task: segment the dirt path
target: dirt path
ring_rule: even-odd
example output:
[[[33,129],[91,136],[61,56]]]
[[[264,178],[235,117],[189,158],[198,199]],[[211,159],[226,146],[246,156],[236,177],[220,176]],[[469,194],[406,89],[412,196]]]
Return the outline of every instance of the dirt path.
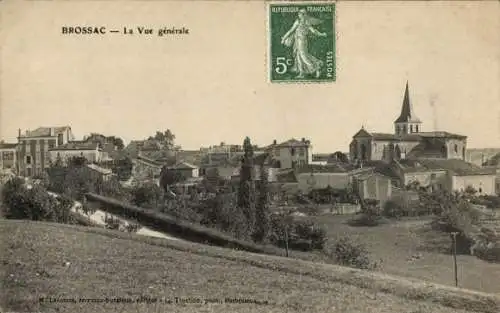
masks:
[[[119,220],[127,225],[132,223],[126,219],[106,212],[101,210],[96,210],[93,214],[89,215],[85,214],[82,209],[82,205],[79,201],[74,201],[74,205],[70,210],[87,218],[88,218],[94,222],[99,225],[106,225],[105,221],[107,217],[111,217]],[[172,240],[179,240],[181,239],[159,232],[155,231],[149,228],[145,227],[141,225],[141,227],[136,233],[140,235],[167,239]],[[58,194],[51,192],[47,192],[54,197],[58,197]]]

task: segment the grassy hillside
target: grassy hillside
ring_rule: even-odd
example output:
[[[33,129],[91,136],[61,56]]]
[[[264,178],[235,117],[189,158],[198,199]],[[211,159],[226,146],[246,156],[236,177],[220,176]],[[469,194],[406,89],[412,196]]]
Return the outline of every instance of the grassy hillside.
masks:
[[[453,262],[451,254],[451,239],[447,234],[433,230],[430,225],[430,220],[412,219],[388,223],[374,227],[352,227],[346,224],[350,217],[344,216],[319,216],[316,220],[327,227],[329,239],[346,235],[366,245],[373,258],[377,260],[382,259],[382,265],[379,270],[391,275],[407,276],[447,285],[454,285]],[[489,263],[470,255],[457,255],[459,287],[493,293],[500,293],[500,264]]]
[[[500,308],[500,299],[490,295],[414,282],[363,271],[329,265],[255,254],[189,243],[153,238],[101,229],[33,222],[0,220],[0,232],[2,240],[1,269],[4,277],[0,302],[0,306],[11,311],[74,312],[308,312],[329,312],[366,313],[368,308],[370,312],[390,313],[459,312],[498,312]],[[141,303],[109,303],[77,302],[83,298],[90,299],[119,298],[136,300],[142,296],[149,298]],[[230,303],[200,304],[192,302],[227,298],[245,299],[269,304],[241,304]],[[51,298],[77,299],[76,303],[70,302],[49,302]],[[191,303],[166,303],[170,300],[175,301],[175,297],[186,299]],[[153,303],[153,299],[164,299],[162,303]],[[46,302],[40,303],[39,297],[44,297]]]

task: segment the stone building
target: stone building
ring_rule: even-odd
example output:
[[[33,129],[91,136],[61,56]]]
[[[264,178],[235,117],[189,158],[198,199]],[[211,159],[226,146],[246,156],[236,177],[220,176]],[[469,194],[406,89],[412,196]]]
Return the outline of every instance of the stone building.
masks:
[[[466,143],[467,137],[462,135],[450,133],[445,131],[438,131],[424,132],[422,128],[422,121],[415,115],[410,97],[408,82],[407,82],[404,94],[400,116],[394,121],[394,133],[386,133],[370,132],[362,127],[353,137],[350,147],[350,159],[357,162],[361,162],[381,160],[389,161],[393,159],[422,158],[459,159],[464,160],[466,152]]]
[[[17,151],[18,155],[17,159],[18,163],[18,171],[19,175],[28,177],[41,174],[50,166],[51,157],[49,151],[51,149],[68,143],[75,139],[70,126],[63,126],[61,127],[40,127],[32,131],[26,130],[23,134],[19,128]]]
[[[16,152],[17,148],[17,144],[13,143],[6,143],[2,141],[0,141],[0,170],[3,169],[9,169],[16,170],[17,168],[17,154]]]

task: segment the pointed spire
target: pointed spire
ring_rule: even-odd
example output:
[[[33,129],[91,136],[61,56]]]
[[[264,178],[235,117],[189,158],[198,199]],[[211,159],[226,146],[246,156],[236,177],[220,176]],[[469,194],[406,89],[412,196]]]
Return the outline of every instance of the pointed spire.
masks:
[[[410,99],[409,92],[409,85],[407,80],[406,84],[404,96],[400,115],[395,122],[396,123],[401,123],[410,122],[419,123],[420,121],[415,115],[413,111],[413,107]]]

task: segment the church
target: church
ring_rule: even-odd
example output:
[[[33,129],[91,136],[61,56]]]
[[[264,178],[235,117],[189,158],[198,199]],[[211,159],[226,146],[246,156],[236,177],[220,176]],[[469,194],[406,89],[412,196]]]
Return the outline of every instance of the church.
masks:
[[[465,160],[467,137],[462,135],[441,131],[436,131],[424,132],[422,126],[422,121],[415,115],[412,102],[410,98],[408,82],[407,81],[404,93],[400,115],[394,122],[394,133],[386,133],[370,132],[362,127],[353,137],[349,151],[350,159],[355,162],[380,161],[385,161],[422,158],[443,159],[456,159]]]

